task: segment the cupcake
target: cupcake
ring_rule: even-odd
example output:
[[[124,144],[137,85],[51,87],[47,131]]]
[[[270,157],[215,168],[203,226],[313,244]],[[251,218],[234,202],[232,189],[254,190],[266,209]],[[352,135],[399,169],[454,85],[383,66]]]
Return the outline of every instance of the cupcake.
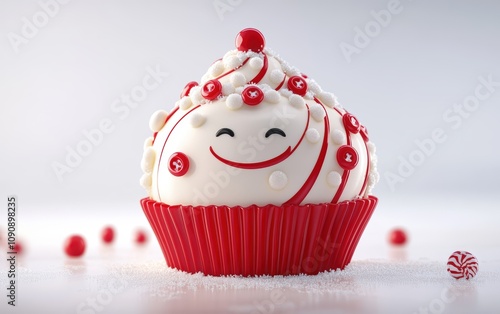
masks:
[[[366,128],[338,103],[334,95],[323,90],[314,80],[286,62],[266,47],[264,36],[258,30],[249,28],[237,34],[234,48],[212,64],[199,82],[188,82],[171,112],[160,110],[154,113],[148,123],[154,135],[146,140],[141,165],[144,172],[140,182],[149,195],[140,201],[145,214],[158,240],[168,266],[191,273],[201,272],[207,275],[271,275],[314,274],[328,270],[343,269],[350,261],[360,238],[376,206],[377,198],[369,194],[379,177],[376,168],[375,146],[370,142]]]

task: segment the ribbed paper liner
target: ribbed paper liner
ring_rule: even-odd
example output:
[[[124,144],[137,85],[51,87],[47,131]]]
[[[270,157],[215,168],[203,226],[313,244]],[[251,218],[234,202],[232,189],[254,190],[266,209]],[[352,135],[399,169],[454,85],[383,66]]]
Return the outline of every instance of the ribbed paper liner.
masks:
[[[344,268],[350,261],[361,236],[377,204],[377,197],[370,196],[369,198],[333,204],[274,206],[276,205],[239,207],[215,206],[172,206],[145,198],[141,200],[141,204],[159,242],[168,266],[191,273],[202,272],[207,275],[241,275],[245,276],[268,275],[315,274],[327,270]]]

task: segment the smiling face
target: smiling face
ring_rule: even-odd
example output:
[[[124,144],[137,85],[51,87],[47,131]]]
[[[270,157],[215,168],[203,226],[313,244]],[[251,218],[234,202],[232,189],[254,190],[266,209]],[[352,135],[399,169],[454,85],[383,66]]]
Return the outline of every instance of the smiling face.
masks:
[[[277,103],[263,101],[257,105],[252,106],[244,105],[236,110],[228,108],[225,103],[226,99],[218,100],[202,106],[177,109],[165,126],[157,135],[153,147],[156,153],[156,163],[152,179],[157,189],[152,190],[153,195],[163,201],[172,204],[198,203],[213,204],[215,198],[218,204],[241,203],[241,199],[237,202],[231,199],[242,192],[251,179],[260,182],[247,194],[249,204],[256,203],[259,198],[271,192],[269,181],[270,176],[279,169],[285,169],[289,159],[294,157],[299,148],[306,140],[306,133],[311,122],[309,111],[305,103],[301,106],[291,106],[287,98],[280,96]],[[186,181],[186,188],[175,190],[164,187],[183,186]],[[280,201],[285,201],[289,193],[283,193]],[[307,175],[305,169],[302,176]]]
[[[306,107],[296,108],[282,104],[275,104],[263,103],[257,107],[251,107],[247,106],[236,111],[218,112],[227,118],[222,122],[216,121],[208,124],[207,129],[215,126],[216,132],[210,130],[214,137],[209,148],[210,152],[217,160],[226,165],[241,169],[258,169],[270,167],[283,162],[292,155],[304,139],[309,122],[309,115]],[[223,127],[216,129],[219,122]]]

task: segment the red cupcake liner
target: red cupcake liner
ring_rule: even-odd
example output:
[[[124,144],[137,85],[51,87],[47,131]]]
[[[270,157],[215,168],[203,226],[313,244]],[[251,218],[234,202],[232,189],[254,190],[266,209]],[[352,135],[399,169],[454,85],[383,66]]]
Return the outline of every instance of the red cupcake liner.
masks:
[[[140,200],[143,210],[158,240],[168,266],[191,273],[202,272],[206,275],[241,275],[246,276],[271,275],[315,274],[328,270],[342,269],[350,262],[362,234],[377,204],[377,197],[370,196],[369,198],[332,204],[286,205],[281,206],[269,205],[260,207],[254,205],[246,207],[210,206],[172,206],[146,198]]]

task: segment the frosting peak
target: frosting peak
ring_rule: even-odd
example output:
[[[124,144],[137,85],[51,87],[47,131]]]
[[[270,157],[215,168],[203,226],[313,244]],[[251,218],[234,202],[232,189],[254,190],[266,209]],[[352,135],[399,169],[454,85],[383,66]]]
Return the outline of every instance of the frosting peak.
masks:
[[[250,27],[239,32],[235,40],[236,49],[229,51],[220,59],[214,62],[198,83],[188,82],[170,114],[160,110],[151,117],[150,125],[155,136],[146,142],[142,165],[145,173],[141,179],[141,183],[153,199],[172,205],[245,205],[326,203],[367,197],[378,178],[374,146],[369,140],[367,131],[354,116],[341,107],[333,94],[322,90],[318,84],[265,47],[265,39],[261,32]]]

